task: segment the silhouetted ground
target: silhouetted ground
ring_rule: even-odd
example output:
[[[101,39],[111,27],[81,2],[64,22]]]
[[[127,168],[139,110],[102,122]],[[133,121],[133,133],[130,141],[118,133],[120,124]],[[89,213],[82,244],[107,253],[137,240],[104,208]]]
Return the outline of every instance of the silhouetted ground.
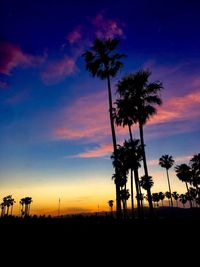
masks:
[[[11,246],[18,256],[30,255],[32,261],[42,259],[46,262],[46,267],[48,261],[57,263],[52,266],[61,266],[58,262],[63,260],[69,261],[69,259],[74,261],[69,266],[79,265],[80,259],[84,267],[86,263],[92,263],[92,256],[97,262],[92,265],[97,267],[102,260],[101,266],[109,254],[109,262],[114,262],[132,260],[139,257],[143,263],[148,260],[148,264],[153,263],[158,256],[162,256],[166,262],[174,257],[176,258],[184,256],[184,250],[188,253],[194,253],[200,247],[194,244],[199,243],[200,237],[200,209],[159,208],[155,210],[157,216],[153,219],[146,218],[141,221],[137,219],[134,220],[118,221],[108,216],[90,216],[86,217],[82,216],[75,216],[63,218],[25,218],[25,219],[9,217],[0,219],[1,238],[1,242],[3,254]]]

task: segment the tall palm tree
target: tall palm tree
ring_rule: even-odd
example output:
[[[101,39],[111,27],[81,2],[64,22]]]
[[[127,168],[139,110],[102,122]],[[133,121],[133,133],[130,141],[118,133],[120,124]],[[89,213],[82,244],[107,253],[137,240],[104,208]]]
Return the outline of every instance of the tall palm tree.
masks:
[[[118,39],[106,39],[102,40],[96,39],[93,44],[91,48],[83,54],[84,59],[86,63],[86,68],[92,75],[94,77],[96,76],[103,80],[107,80],[108,93],[109,107],[109,111],[111,128],[114,154],[117,150],[117,144],[115,130],[114,125],[112,101],[111,83],[110,78],[116,76],[117,73],[123,65],[121,60],[125,55],[117,53],[115,51],[119,43]],[[119,177],[117,168],[115,169],[116,177],[116,204],[117,218],[121,219],[121,210],[120,191],[120,187],[118,181]]]
[[[199,153],[197,154],[196,154],[191,158],[190,163],[192,174],[192,183],[195,188],[196,186],[197,191],[199,192],[199,196],[198,196],[200,199],[200,187],[199,189],[200,183],[200,153]]]
[[[135,139],[131,139],[128,141],[125,140],[125,141],[123,145],[125,149],[127,160],[128,167],[131,171],[131,199],[132,215],[133,218],[134,203],[133,186],[133,169],[134,171],[135,182],[136,190],[136,194],[139,196],[141,192],[140,191],[139,177],[138,168],[140,168],[141,167],[140,162],[142,159],[142,150],[141,145],[139,140]],[[137,198],[137,201],[138,215],[140,219],[142,216],[142,212],[141,207],[140,200],[141,199]]]
[[[129,190],[127,189],[122,189],[120,192],[120,194],[123,206],[124,218],[125,220],[127,216],[127,200],[129,199],[130,195]]]
[[[173,166],[174,162],[174,160],[172,156],[167,155],[163,155],[159,160],[159,165],[164,168],[166,169],[168,184],[168,186],[171,198],[171,206],[173,207],[172,193],[171,188],[169,177],[169,172],[168,172],[171,167]]]
[[[123,127],[128,126],[129,133],[130,137],[130,142],[123,145],[127,145],[127,149],[131,152],[130,156],[131,162],[130,168],[131,172],[130,171],[131,177],[131,197],[132,217],[133,217],[134,210],[134,206],[133,185],[133,171],[134,173],[136,192],[139,197],[140,191],[139,179],[138,168],[142,166],[140,166],[139,162],[142,158],[141,149],[141,147],[138,140],[136,145],[136,140],[133,140],[132,130],[131,127],[133,123],[130,112],[131,108],[129,105],[132,103],[127,99],[129,98],[125,98],[121,99],[117,99],[115,103],[116,104],[116,108],[114,110],[114,118],[117,126],[122,125]],[[140,200],[141,199],[137,198],[137,202],[138,214],[140,218],[142,215],[141,209]],[[137,152],[140,151],[140,153]]]
[[[188,195],[190,195],[189,191],[188,182],[191,183],[191,180],[192,174],[190,166],[189,166],[186,164],[182,164],[175,166],[175,168],[176,176],[183,182],[185,182],[186,187]],[[190,204],[190,207],[192,207],[192,202],[193,201],[189,200]]]
[[[148,81],[151,74],[151,72],[143,70],[141,70],[133,74],[126,75],[120,82],[119,80],[117,87],[117,91],[121,98],[128,98],[131,103],[129,104],[130,110],[130,115],[134,123],[138,123],[139,125],[140,137],[142,149],[143,159],[143,164],[145,176],[148,182],[149,177],[146,158],[144,138],[144,134],[143,127],[152,116],[156,114],[156,110],[155,105],[161,105],[162,102],[159,93],[163,87],[161,82],[157,81],[151,83]],[[147,192],[150,210],[153,215],[153,209],[151,192],[151,188],[148,186]]]
[[[110,200],[109,199],[108,204],[110,208],[111,216],[113,216],[113,206],[114,200]]]

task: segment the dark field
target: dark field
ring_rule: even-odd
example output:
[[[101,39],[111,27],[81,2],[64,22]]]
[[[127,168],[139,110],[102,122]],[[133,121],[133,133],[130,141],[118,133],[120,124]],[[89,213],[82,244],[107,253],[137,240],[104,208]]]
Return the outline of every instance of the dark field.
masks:
[[[109,260],[117,261],[127,261],[139,257],[143,263],[147,261],[152,262],[160,255],[167,261],[174,257],[176,258],[184,256],[184,250],[187,255],[199,250],[200,232],[200,209],[157,209],[157,216],[153,219],[146,218],[141,221],[137,219],[134,220],[118,221],[109,217],[99,216],[75,216],[63,218],[28,218],[24,219],[18,218],[1,218],[0,222],[2,251],[7,250],[11,244],[17,255],[30,255],[33,261],[40,259],[46,262],[46,266],[48,261],[57,261],[53,266],[61,266],[58,261],[69,260],[73,260],[73,264],[68,266],[76,266],[80,260],[85,264],[92,257],[100,262],[110,255]],[[98,266],[97,262],[92,266]]]

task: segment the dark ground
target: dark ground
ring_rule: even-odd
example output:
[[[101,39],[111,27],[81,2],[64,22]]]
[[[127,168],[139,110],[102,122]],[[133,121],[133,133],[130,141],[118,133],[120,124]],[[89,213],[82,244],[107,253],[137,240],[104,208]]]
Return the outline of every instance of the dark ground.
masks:
[[[139,259],[141,263],[153,264],[160,256],[165,264],[173,259],[179,260],[184,258],[186,261],[190,259],[190,267],[193,255],[200,252],[199,244],[200,238],[200,209],[184,209],[168,208],[162,209],[160,208],[156,210],[157,217],[153,219],[146,218],[142,221],[135,219],[136,220],[117,221],[108,216],[91,216],[85,217],[81,216],[77,216],[62,218],[27,218],[25,219],[9,217],[0,219],[1,247],[1,255],[7,253],[13,256],[13,251],[17,256],[15,260],[23,263],[23,257],[29,255],[29,265],[35,262],[43,262],[43,266],[61,266],[64,260],[66,266],[86,265],[98,266],[103,264],[112,266],[120,262],[134,262]],[[71,261],[73,263],[67,264]]]

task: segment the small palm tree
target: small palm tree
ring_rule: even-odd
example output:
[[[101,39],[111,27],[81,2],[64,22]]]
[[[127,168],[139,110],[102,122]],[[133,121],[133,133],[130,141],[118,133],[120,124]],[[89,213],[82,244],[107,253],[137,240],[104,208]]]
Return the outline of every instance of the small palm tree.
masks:
[[[110,208],[111,215],[113,218],[113,206],[114,200],[110,200],[109,199],[108,204]]]
[[[175,190],[172,194],[172,196],[175,200],[178,208],[178,203],[179,195]]]
[[[120,41],[116,39],[106,39],[102,40],[96,39],[93,44],[91,48],[82,55],[86,63],[86,69],[91,73],[93,77],[98,77],[103,80],[107,80],[108,92],[109,111],[111,128],[113,145],[114,154],[116,154],[117,148],[117,144],[115,131],[113,113],[112,100],[111,83],[110,78],[116,76],[117,72],[121,69],[123,65],[121,60],[125,55],[117,53],[115,51]],[[116,177],[115,186],[116,184],[116,204],[117,218],[121,218],[121,210],[120,191],[120,187],[118,183],[118,177],[119,177],[117,168],[115,169]]]
[[[185,209],[185,204],[186,204],[188,199],[187,198],[185,194],[181,194],[179,197],[179,200],[182,204]]]
[[[172,197],[170,192],[167,191],[165,194],[165,195],[169,202],[169,207],[170,205],[170,201],[171,197]]]
[[[127,189],[122,189],[120,192],[121,199],[122,201],[124,214],[124,218],[128,217],[127,216],[127,200],[129,199],[130,195],[129,190]]]
[[[192,174],[190,166],[189,166],[186,164],[182,164],[175,166],[175,168],[176,176],[183,182],[185,182],[186,187],[188,195],[189,195],[188,181],[190,184],[191,182]],[[192,202],[190,199],[189,203],[190,201],[190,207],[192,207]]]
[[[163,155],[159,160],[159,165],[162,167],[166,169],[168,184],[169,191],[171,196],[171,206],[173,207],[172,193],[170,183],[169,176],[169,172],[168,172],[171,167],[173,166],[174,162],[174,160],[172,156],[167,155]]]

